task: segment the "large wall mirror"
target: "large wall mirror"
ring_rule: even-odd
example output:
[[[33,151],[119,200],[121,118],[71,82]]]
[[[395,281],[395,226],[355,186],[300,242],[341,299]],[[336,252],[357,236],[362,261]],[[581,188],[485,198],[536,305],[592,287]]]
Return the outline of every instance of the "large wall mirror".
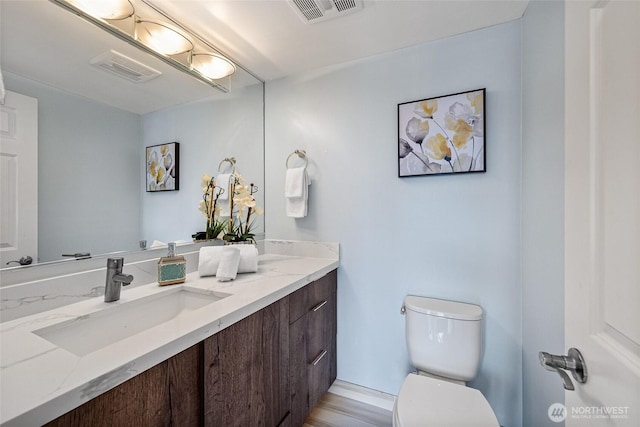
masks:
[[[197,207],[202,197],[201,178],[203,174],[216,175],[223,158],[235,157],[237,169],[247,181],[257,185],[256,202],[264,207],[264,83],[239,65],[235,73],[223,82],[230,88],[229,94],[219,91],[175,69],[48,1],[1,1],[0,5],[1,29],[0,63],[6,91],[37,99],[37,207],[37,236],[38,248],[34,263],[45,263],[66,259],[62,256],[89,253],[93,257],[102,254],[139,249],[141,239],[150,245],[154,242],[191,241],[191,235],[205,229],[205,221]],[[145,151],[148,146],[179,142],[179,191],[146,192]],[[92,65],[93,59],[112,50],[158,71],[160,75],[150,80],[136,83]],[[255,229],[256,233],[264,233],[264,217],[257,217]]]

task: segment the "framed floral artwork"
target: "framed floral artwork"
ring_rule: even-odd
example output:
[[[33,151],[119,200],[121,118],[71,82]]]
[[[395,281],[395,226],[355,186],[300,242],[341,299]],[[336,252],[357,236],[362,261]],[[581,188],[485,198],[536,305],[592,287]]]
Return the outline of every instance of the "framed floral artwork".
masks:
[[[146,192],[171,191],[179,190],[179,143],[174,142],[164,144],[146,147]]]
[[[477,172],[485,172],[486,153],[485,148],[485,88],[433,98],[430,98],[398,104],[398,169],[399,177]]]

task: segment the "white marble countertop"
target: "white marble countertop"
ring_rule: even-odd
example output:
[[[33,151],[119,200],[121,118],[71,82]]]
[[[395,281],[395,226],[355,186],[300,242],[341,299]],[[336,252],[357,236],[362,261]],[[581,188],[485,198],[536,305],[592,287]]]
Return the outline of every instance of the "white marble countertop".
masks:
[[[197,272],[188,274],[186,284],[161,287],[154,283],[130,289],[124,287],[119,302],[105,303],[102,296],[13,320],[0,324],[1,355],[0,422],[4,425],[40,425],[57,417],[159,363],[167,359],[328,273],[339,266],[337,246],[333,257],[294,256],[285,254],[289,252],[305,255],[304,248],[299,252],[290,245],[282,245],[270,253],[259,255],[258,273],[240,274],[233,282],[220,282],[214,277],[199,277]],[[230,296],[212,304],[184,314],[179,317],[80,357],[53,344],[33,332],[52,325],[85,316],[89,316],[115,304],[124,304],[152,294],[169,291],[181,286],[224,293]]]

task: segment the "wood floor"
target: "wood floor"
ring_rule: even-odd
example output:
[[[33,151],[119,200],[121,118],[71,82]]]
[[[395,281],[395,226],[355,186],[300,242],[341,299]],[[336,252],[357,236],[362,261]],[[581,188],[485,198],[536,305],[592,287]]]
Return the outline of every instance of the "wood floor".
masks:
[[[302,427],[392,427],[392,413],[390,411],[331,393],[325,393],[321,400],[307,419]]]

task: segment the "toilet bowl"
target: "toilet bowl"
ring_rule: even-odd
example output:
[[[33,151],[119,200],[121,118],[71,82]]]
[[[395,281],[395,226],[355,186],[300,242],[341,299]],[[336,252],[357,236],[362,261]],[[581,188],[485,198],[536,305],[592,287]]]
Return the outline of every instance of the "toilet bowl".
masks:
[[[472,304],[415,296],[406,296],[404,307],[407,347],[411,362],[420,374],[411,373],[404,379],[393,408],[393,427],[424,427],[431,426],[444,427],[448,426],[457,427],[471,426],[476,427],[499,427],[498,421],[488,402],[480,391],[466,386],[466,382],[476,377],[480,362],[482,341],[481,336],[483,311],[481,307]]]
[[[449,427],[499,427],[498,421],[491,407],[480,391],[458,384],[412,373],[407,376],[402,385],[394,405],[393,414],[393,427]]]

